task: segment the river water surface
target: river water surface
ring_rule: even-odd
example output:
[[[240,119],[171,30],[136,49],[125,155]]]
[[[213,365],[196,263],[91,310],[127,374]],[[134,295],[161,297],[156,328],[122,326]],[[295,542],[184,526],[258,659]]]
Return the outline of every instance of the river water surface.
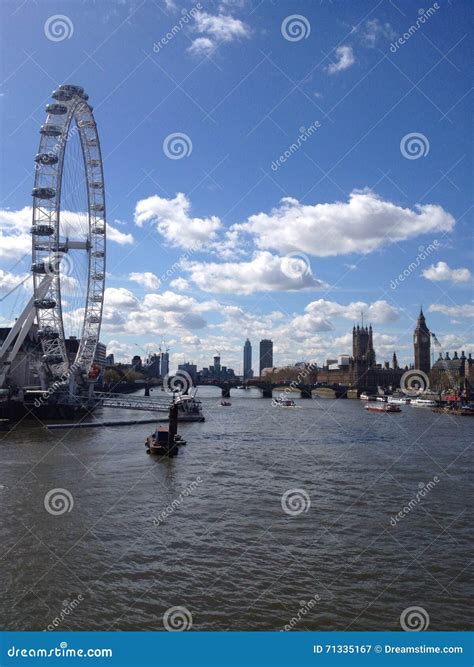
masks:
[[[48,432],[33,420],[1,435],[0,496],[2,502],[0,623],[3,629],[41,630],[54,625],[63,630],[162,630],[166,610],[183,606],[194,630],[278,630],[290,625],[296,630],[400,630],[400,614],[409,607],[423,607],[432,630],[469,629],[470,623],[468,574],[470,499],[468,475],[474,420],[437,414],[403,405],[400,415],[368,413],[360,400],[295,399],[298,409],[275,408],[255,391],[232,391],[231,407],[221,407],[218,389],[200,388],[207,422],[179,425],[187,444],[173,460],[162,460],[146,454],[144,441],[154,425]],[[59,488],[70,511],[54,514],[46,509]],[[146,417],[150,414],[108,409],[101,414],[108,418]]]

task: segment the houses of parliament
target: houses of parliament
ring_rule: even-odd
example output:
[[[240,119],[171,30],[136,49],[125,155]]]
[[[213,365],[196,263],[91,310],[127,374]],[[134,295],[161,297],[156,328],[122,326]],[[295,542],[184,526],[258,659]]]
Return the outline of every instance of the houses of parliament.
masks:
[[[474,384],[474,361],[470,355],[466,357],[463,350],[459,356],[455,351],[452,359],[447,351],[444,356],[441,351],[437,360],[432,366],[431,359],[431,339],[440,347],[435,335],[429,331],[422,308],[413,334],[414,356],[414,365],[400,369],[395,351],[391,363],[377,364],[373,343],[373,326],[354,326],[352,333],[352,356],[339,358],[339,363],[328,363],[324,368],[318,368],[317,375],[318,382],[324,382],[330,384],[339,384],[356,387],[360,390],[376,391],[378,387],[393,390],[399,388],[402,375],[408,370],[413,369],[420,371],[428,376],[431,388],[436,391],[449,388],[459,388]]]

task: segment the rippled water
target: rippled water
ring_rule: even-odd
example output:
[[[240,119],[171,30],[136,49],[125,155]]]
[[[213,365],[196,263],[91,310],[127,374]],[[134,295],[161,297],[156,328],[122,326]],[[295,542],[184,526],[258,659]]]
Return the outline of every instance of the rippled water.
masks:
[[[184,424],[179,429],[189,443],[174,460],[160,460],[145,453],[144,442],[153,425],[49,433],[33,422],[6,435],[1,442],[0,496],[2,501],[0,623],[3,628],[42,630],[64,611],[58,627],[67,630],[162,630],[164,613],[173,606],[187,607],[196,630],[278,630],[295,618],[295,630],[398,630],[400,613],[409,606],[421,606],[428,612],[431,629],[469,629],[468,581],[470,500],[468,476],[474,419],[454,418],[403,405],[401,415],[366,413],[360,400],[296,400],[300,409],[271,408],[271,402],[250,392],[232,392],[232,407],[218,407],[218,390],[200,389],[206,413],[205,424]],[[54,517],[44,509],[45,494],[56,488],[68,490],[74,502],[71,511]],[[304,511],[291,516],[282,509],[282,495],[299,488]],[[390,521],[430,480],[432,488],[394,527]],[[103,415],[119,419],[132,413],[108,409]]]

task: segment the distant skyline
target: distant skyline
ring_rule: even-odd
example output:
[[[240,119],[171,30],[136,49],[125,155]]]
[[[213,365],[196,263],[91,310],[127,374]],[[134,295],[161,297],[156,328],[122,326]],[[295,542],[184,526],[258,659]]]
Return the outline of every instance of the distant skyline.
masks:
[[[108,221],[107,278],[101,339],[118,362],[170,347],[170,371],[190,358],[202,368],[219,352],[226,365],[241,373],[243,344],[248,336],[254,347],[253,369],[257,371],[256,349],[260,339],[272,338],[274,361],[279,365],[305,360],[322,361],[351,351],[353,323],[372,323],[377,362],[390,361],[395,350],[401,367],[413,362],[413,334],[421,304],[429,327],[446,351],[474,351],[471,321],[474,314],[472,266],[472,172],[469,88],[472,42],[469,33],[471,3],[441,1],[423,9],[404,1],[339,3],[233,0],[194,3],[177,0],[41,3],[8,0],[2,4],[1,131],[3,150],[0,213],[0,299],[29,274],[31,262],[31,193],[39,132],[52,89],[63,82],[81,84],[90,96],[103,149]],[[29,297],[30,281],[0,302],[0,326],[10,325]],[[78,314],[76,301],[70,297],[71,318]]]

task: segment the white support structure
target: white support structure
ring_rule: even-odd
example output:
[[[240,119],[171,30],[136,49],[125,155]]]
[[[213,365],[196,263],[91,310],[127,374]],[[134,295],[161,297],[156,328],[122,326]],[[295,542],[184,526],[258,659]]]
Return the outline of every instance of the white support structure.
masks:
[[[44,297],[49,290],[52,279],[52,275],[47,275],[43,279],[38,288],[36,295],[34,294],[28,302],[24,310],[15,322],[0,349],[0,388],[4,387],[5,383],[7,379],[13,362],[21,346],[30,330],[36,314],[35,299]]]

